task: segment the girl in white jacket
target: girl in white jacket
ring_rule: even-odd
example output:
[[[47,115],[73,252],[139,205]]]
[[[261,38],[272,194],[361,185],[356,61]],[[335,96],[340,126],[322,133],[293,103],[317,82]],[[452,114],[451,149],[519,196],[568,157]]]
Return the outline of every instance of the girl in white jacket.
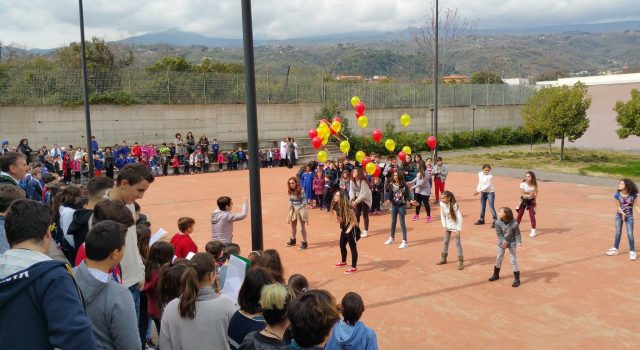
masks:
[[[463,261],[463,253],[460,234],[462,229],[463,218],[453,193],[449,191],[444,191],[441,196],[439,205],[442,225],[445,230],[444,239],[444,245],[440,260],[436,265],[442,265],[447,263],[448,249],[450,239],[452,234],[453,234],[456,240],[456,245],[458,256],[458,270],[462,270],[464,268]]]

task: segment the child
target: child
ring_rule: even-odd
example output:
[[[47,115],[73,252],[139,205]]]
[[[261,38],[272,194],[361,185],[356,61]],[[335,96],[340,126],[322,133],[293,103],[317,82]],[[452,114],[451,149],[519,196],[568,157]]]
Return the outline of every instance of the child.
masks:
[[[378,350],[377,337],[374,331],[359,320],[365,310],[365,305],[360,295],[354,292],[348,292],[343,298],[340,305],[340,308],[343,319],[336,324],[333,329],[332,335],[325,348],[327,350],[359,349],[364,350]]]
[[[219,163],[219,171],[223,171],[223,164],[226,163],[224,152],[220,152],[218,155],[217,160],[218,165]],[[228,168],[227,169],[228,171]]]
[[[316,169],[316,176],[314,177],[313,184],[314,195],[316,200],[316,207],[318,207],[321,211],[323,208],[323,193],[325,184],[324,175],[322,170],[318,169],[317,171]]]
[[[312,173],[311,168],[308,164],[304,169],[304,173],[301,176],[301,183],[305,193],[307,199],[311,209],[313,209],[313,198],[315,197],[315,193],[313,188],[314,176],[313,171]]]
[[[98,347],[108,349],[141,349],[141,344],[134,302],[128,289],[114,281],[109,271],[120,263],[124,255],[125,238],[127,231],[127,226],[114,221],[106,220],[94,225],[87,235],[85,243],[87,257],[85,261],[73,270],[79,289],[82,293],[87,315],[92,323]]]
[[[210,159],[209,154],[204,154],[203,172],[205,173],[209,173],[210,167]]]
[[[178,155],[176,155],[178,154],[174,155],[171,161],[171,166],[173,169],[173,175],[179,175],[180,161]]]
[[[248,203],[246,197],[243,195],[243,204],[241,213],[231,213],[233,203],[230,197],[226,196],[222,196],[217,199],[218,208],[211,214],[212,234],[212,239],[220,241],[224,243],[231,243],[233,239],[233,222],[245,219],[248,213]]]
[[[347,265],[346,261],[347,255],[346,246],[348,242],[351,252],[352,262],[351,267],[344,272],[346,274],[352,274],[358,272],[357,267],[358,252],[357,251],[357,243],[359,230],[358,226],[359,222],[356,218],[356,214],[350,204],[349,197],[346,191],[340,190],[335,193],[331,205],[332,215],[335,215],[336,222],[339,224],[341,230],[340,237],[340,244],[341,260],[333,266],[336,268],[340,268]]]
[[[196,173],[202,173],[202,171],[204,163],[204,156],[201,150],[196,151],[195,160]]]
[[[389,194],[389,200],[391,203],[391,230],[389,239],[384,244],[389,245],[393,244],[395,237],[396,222],[399,215],[400,226],[402,233],[402,241],[398,248],[403,249],[408,247],[406,225],[405,226],[406,204],[409,199],[409,192],[401,171],[395,171],[392,175],[391,179],[387,185],[387,191]]]
[[[220,241],[214,240],[213,241],[209,241],[205,246],[205,251],[208,253],[213,255],[216,259],[216,264],[219,268],[220,267],[224,264],[225,260],[224,255],[224,243]]]
[[[303,251],[307,249],[308,246],[306,225],[308,225],[309,219],[308,213],[306,208],[307,202],[305,195],[296,177],[290,177],[287,182],[289,201],[288,222],[291,226],[291,237],[285,245],[289,247],[296,245],[296,234],[298,223],[300,224],[302,237],[302,241],[299,250]],[[327,209],[329,212],[329,205],[327,205]]]
[[[626,223],[626,230],[630,248],[630,260],[637,260],[634,244],[633,227],[634,223],[633,210],[634,205],[640,213],[640,206],[638,206],[638,189],[636,184],[630,179],[622,179],[618,186],[618,190],[614,197],[616,201],[615,233],[614,246],[606,252],[607,255],[612,256],[619,254],[619,248],[623,223]]]
[[[494,281],[498,279],[503,259],[506,249],[510,251],[510,256],[514,276],[514,280],[512,284],[514,288],[520,286],[520,274],[518,264],[516,258],[516,243],[518,247],[522,247],[522,243],[521,236],[518,224],[514,219],[513,211],[507,207],[499,208],[497,215],[499,220],[497,221],[495,226],[498,239],[497,257],[493,275],[489,279],[489,281]]]
[[[496,211],[494,206],[495,198],[495,189],[492,183],[491,165],[487,164],[483,164],[482,171],[478,173],[478,179],[479,177],[478,185],[475,192],[474,191],[474,196],[480,194],[481,207],[480,216],[479,220],[474,223],[476,225],[483,225],[485,222],[484,218],[485,214],[486,205],[487,199],[489,202],[489,208],[491,212],[493,219],[493,223],[491,227],[495,228],[496,215]]]
[[[347,170],[343,170],[341,174],[341,176],[339,180],[339,189],[342,190],[349,192],[349,188],[351,180],[352,180],[351,171]]]
[[[287,282],[287,286],[293,291],[294,298],[310,289],[309,283],[307,279],[304,275],[300,274],[294,274],[289,277]]]
[[[189,236],[194,232],[195,221],[193,218],[187,217],[181,217],[178,221],[178,227],[180,231],[173,236],[170,243],[174,246],[176,258],[185,258],[191,253],[197,253],[198,249],[192,238]]]
[[[382,198],[383,192],[383,187],[382,182],[380,177],[374,177],[372,186],[371,190],[372,194],[372,206],[371,211],[373,215],[380,215],[380,206]]]
[[[452,234],[453,234],[456,240],[456,245],[458,256],[458,270],[462,270],[464,268],[463,261],[463,253],[460,234],[462,229],[463,218],[453,193],[449,191],[444,191],[442,194],[440,204],[440,213],[442,225],[445,230],[443,252],[442,250],[441,259],[436,265],[442,265],[447,263],[448,249],[450,239]]]
[[[436,164],[433,168],[432,174],[434,178],[434,184],[435,190],[434,190],[436,198],[433,204],[438,204],[440,198],[440,194],[445,191],[445,182],[448,174],[448,170],[443,162],[442,157],[438,157]]]
[[[155,324],[157,330],[160,330],[160,322],[162,314],[160,300],[158,299],[159,295],[159,283],[160,275],[159,273],[162,266],[171,262],[175,252],[174,248],[169,242],[159,241],[152,245],[146,262],[145,271],[145,283],[142,292],[147,296],[147,313],[151,319]],[[141,324],[142,327],[148,327],[149,323]],[[148,333],[143,330],[142,334]]]
[[[525,209],[529,211],[529,215],[532,229],[530,235],[532,238],[536,236],[536,202],[538,191],[538,187],[535,174],[531,171],[527,171],[521,184],[520,185],[521,202],[517,210],[517,221],[519,225],[524,214]]]
[[[225,243],[223,250],[223,264],[224,265],[220,266],[218,276],[220,284],[220,289],[224,288],[224,284],[226,277],[226,273],[228,268],[231,255],[240,256],[241,250],[239,245],[235,243]]]
[[[411,189],[414,193],[415,201],[416,205],[415,214],[412,221],[417,221],[421,218],[419,216],[421,207],[423,203],[427,214],[426,220],[426,224],[431,222],[431,210],[430,206],[429,201],[431,190],[431,186],[429,183],[430,175],[423,160],[419,160],[417,166],[417,172],[416,176],[412,182],[413,186]]]

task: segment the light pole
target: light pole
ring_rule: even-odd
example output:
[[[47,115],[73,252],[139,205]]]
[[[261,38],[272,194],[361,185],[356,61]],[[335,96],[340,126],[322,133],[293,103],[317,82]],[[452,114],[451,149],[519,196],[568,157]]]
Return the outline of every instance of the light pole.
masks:
[[[434,61],[434,108],[435,112],[434,117],[434,135],[437,139],[438,129],[438,117],[439,95],[438,91],[439,87],[439,25],[439,5],[438,0],[435,0],[435,29],[434,34],[435,38],[434,46],[435,50]],[[434,148],[434,160],[437,159],[438,148],[436,143],[436,145]]]
[[[472,147],[475,147],[475,111],[477,107],[476,105],[472,105],[471,107],[472,111]]]
[[[434,131],[434,105],[429,105],[429,109],[431,113],[431,132],[433,135]]]
[[[83,82],[83,97],[85,112],[85,118],[87,142],[87,148],[88,152],[91,156],[88,163],[89,169],[89,176],[91,179],[94,175],[94,162],[92,148],[92,137],[90,115],[89,95],[88,89],[87,68],[86,57],[85,36],[84,29],[83,6],[82,0],[79,0],[79,16],[81,40],[81,58]]]

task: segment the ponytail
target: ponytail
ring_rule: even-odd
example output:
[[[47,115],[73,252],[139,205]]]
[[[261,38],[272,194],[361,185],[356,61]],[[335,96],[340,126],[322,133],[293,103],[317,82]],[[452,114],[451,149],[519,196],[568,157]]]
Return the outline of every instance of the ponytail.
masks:
[[[215,259],[212,254],[204,253],[197,253],[191,260],[190,264],[181,277],[181,293],[179,305],[179,310],[181,318],[187,318],[191,319],[195,318],[196,312],[196,300],[200,289],[199,285],[210,272],[215,272]]]

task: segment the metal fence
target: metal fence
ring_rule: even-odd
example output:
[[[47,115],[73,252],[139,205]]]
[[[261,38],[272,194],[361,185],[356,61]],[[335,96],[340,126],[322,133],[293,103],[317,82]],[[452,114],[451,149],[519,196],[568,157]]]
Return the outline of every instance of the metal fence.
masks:
[[[245,100],[245,84],[243,75],[188,72],[150,72],[139,70],[123,70],[116,72],[94,72],[88,77],[93,104],[242,104]],[[256,79],[258,104],[322,103],[335,102],[348,107],[351,96],[357,95],[366,103],[368,108],[396,108],[427,107],[433,104],[433,84],[421,82],[348,82],[331,80],[321,76],[306,76],[258,75]],[[79,71],[12,69],[0,67],[0,105],[36,106],[43,105],[82,105],[82,79]],[[521,105],[534,92],[533,88],[521,86],[457,84],[441,84],[440,89],[440,106],[501,105]]]

